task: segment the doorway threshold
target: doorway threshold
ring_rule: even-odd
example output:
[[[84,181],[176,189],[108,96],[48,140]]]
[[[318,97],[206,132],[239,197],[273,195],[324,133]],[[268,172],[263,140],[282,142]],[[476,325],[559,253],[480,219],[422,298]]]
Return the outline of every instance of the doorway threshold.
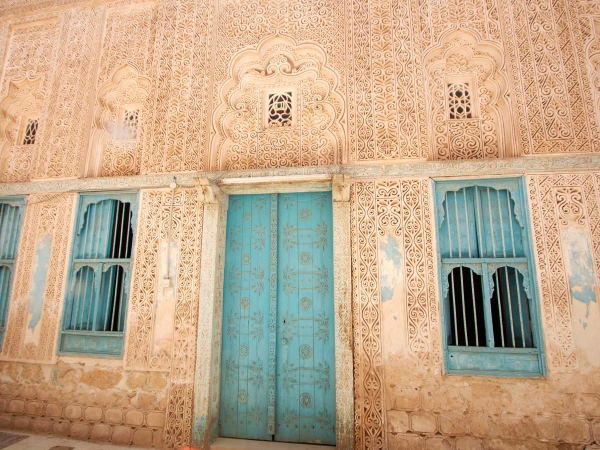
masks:
[[[210,450],[335,450],[336,446],[331,446],[312,444],[305,444],[289,443],[269,441],[249,440],[219,437],[210,447]]]

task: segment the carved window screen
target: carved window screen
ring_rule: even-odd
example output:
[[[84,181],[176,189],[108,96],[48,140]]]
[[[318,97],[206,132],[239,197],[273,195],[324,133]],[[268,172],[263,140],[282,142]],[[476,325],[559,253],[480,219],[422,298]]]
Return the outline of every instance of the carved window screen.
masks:
[[[138,129],[140,112],[139,109],[127,109],[123,111],[123,115],[119,137],[119,140],[137,140],[138,136]]]
[[[268,126],[273,128],[286,127],[292,127],[292,106],[293,108],[292,99],[292,92],[282,92],[284,93],[269,94],[268,99]]]
[[[25,128],[23,134],[22,145],[35,145],[36,136],[38,128],[38,119],[28,119],[26,123]]]
[[[121,194],[116,196],[104,197],[97,195],[82,195],[80,202],[80,206],[72,257],[71,277],[66,301],[60,349],[63,353],[83,353],[102,354],[108,356],[121,356],[123,348],[123,335],[130,277],[135,217],[135,194]]]
[[[539,341],[536,332],[536,307],[530,284],[531,261],[525,229],[521,224],[518,216],[524,210],[520,185],[517,180],[508,188],[490,183],[460,187],[460,182],[438,183],[437,199],[440,216],[438,221],[445,317],[445,346],[447,370],[451,373],[473,372],[506,375],[540,374]]]
[[[458,119],[473,119],[473,105],[472,94],[470,86],[466,81],[461,83],[448,83],[448,109],[449,119],[455,120]]]
[[[0,200],[0,349],[2,344],[5,331],[13,275],[22,221],[24,206],[24,201],[22,199],[8,201],[4,200]]]

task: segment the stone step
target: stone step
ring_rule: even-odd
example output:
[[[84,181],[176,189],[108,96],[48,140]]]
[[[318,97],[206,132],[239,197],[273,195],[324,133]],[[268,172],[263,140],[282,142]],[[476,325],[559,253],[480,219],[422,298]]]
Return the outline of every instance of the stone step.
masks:
[[[306,444],[285,443],[264,441],[223,438],[218,438],[210,447],[211,450],[334,450],[337,448],[333,446]]]

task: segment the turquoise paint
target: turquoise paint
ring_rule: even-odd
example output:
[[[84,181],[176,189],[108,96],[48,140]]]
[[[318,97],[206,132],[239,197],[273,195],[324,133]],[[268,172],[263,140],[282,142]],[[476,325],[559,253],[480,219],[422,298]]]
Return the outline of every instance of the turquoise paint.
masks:
[[[136,205],[137,193],[117,192],[119,193],[85,194],[80,196],[71,260],[64,310],[61,326],[62,331],[59,340],[59,354],[71,354],[120,358],[123,353],[123,340],[130,281],[131,259],[134,249],[137,210]],[[118,218],[129,218],[129,236],[124,245],[112,246],[114,226]],[[117,272],[121,285],[122,293],[120,305],[112,310],[107,301],[115,298],[113,294],[117,284],[115,277],[108,279]],[[118,318],[116,326],[112,325],[107,313],[114,310]],[[118,211],[122,207],[128,211],[123,210]]]
[[[330,193],[303,193],[299,194],[243,195],[231,196],[228,211],[225,266],[220,410],[221,436],[251,439],[335,444],[335,378],[333,288],[332,206]]]
[[[503,179],[478,179],[435,182],[436,220],[439,232],[435,234],[442,263],[459,266],[473,258],[473,265],[487,271],[487,262],[494,263],[494,255],[502,257],[504,252],[498,241],[492,243],[490,236],[493,229],[496,238],[501,235],[507,236],[512,222],[515,240],[506,247],[507,255],[522,263],[526,262],[530,282],[529,291],[533,298],[529,301],[533,347],[524,349],[453,346],[449,345],[450,334],[451,310],[447,294],[441,304],[442,319],[444,330],[444,371],[449,374],[521,377],[537,377],[546,375],[543,339],[540,329],[540,307],[538,299],[535,271],[533,263],[531,231],[529,227],[526,187],[523,178],[507,178]],[[489,208],[500,196],[501,210],[492,210],[492,220],[480,213],[489,213]],[[456,216],[470,218],[470,227],[464,223],[456,225]],[[442,290],[444,285],[442,264],[438,264],[438,272]],[[484,286],[484,298],[489,298],[491,286]]]
[[[283,194],[279,195],[278,238],[277,333],[277,349],[276,432],[275,437],[276,441],[335,444],[335,361],[333,284],[332,205],[330,192]]]
[[[193,415],[192,439],[192,443],[198,446],[202,446],[206,437],[206,428],[207,420],[205,416]]]
[[[48,270],[49,261],[50,259],[52,239],[50,235],[46,235],[42,240],[37,243],[35,255],[35,267],[33,273],[33,278],[32,289],[29,296],[28,312],[31,317],[27,326],[30,329],[35,329],[41,317]]]
[[[274,402],[274,397],[269,399],[269,359],[271,286],[269,282],[271,263],[271,195],[239,195],[230,197],[227,220],[223,303],[223,325],[220,408],[221,436],[250,439],[271,440],[271,434],[268,426],[269,402]]]
[[[4,335],[8,311],[8,306],[10,297],[13,271],[19,239],[24,206],[24,197],[9,197],[7,198],[0,198],[0,257],[3,261],[0,267],[0,349],[2,344]]]
[[[597,303],[596,286],[596,277],[593,259],[588,237],[586,230],[581,227],[575,226],[566,226],[563,234],[563,238],[566,249],[566,255],[569,260],[567,266],[570,292],[573,299],[586,305],[586,311],[585,318],[589,317],[591,303]],[[579,320],[585,330],[588,322]]]
[[[400,244],[394,235],[387,234],[384,238],[380,240],[380,272],[381,294],[381,301],[384,302],[392,299],[399,280],[399,275],[402,270],[402,256],[400,248]]]

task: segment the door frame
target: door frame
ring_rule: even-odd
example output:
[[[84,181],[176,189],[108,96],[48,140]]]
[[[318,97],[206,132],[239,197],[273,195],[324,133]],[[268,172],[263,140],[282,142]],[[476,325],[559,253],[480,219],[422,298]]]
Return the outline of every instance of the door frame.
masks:
[[[196,367],[194,379],[188,381],[193,387],[193,406],[192,445],[208,450],[211,443],[218,438],[219,425],[220,385],[224,262],[228,194],[255,194],[332,191],[333,223],[334,305],[336,396],[336,448],[350,450],[354,449],[354,416],[351,289],[350,208],[350,182],[346,175],[325,175],[278,177],[224,179],[218,184],[205,179],[198,181],[203,191],[204,218],[203,222],[199,312],[198,319],[199,326],[196,353]]]

